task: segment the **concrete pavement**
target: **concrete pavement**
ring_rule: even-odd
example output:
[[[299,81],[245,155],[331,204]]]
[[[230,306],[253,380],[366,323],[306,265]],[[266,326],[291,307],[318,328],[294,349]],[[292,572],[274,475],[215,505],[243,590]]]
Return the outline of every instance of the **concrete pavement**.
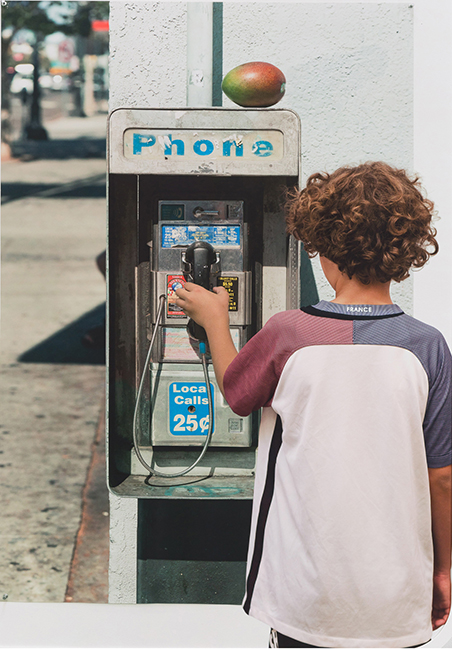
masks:
[[[22,142],[12,146],[16,161],[2,164],[2,273],[0,463],[1,518],[0,523],[0,597],[11,601],[62,602],[66,599],[81,602],[107,602],[108,500],[104,479],[102,417],[104,386],[104,356],[102,350],[88,350],[81,345],[80,337],[89,327],[102,323],[105,283],[94,262],[96,255],[105,248],[105,141],[106,115],[90,118],[64,118],[45,124],[50,136],[49,142]],[[97,529],[75,565],[74,560],[84,538],[93,532],[87,524],[87,514],[93,503]]]

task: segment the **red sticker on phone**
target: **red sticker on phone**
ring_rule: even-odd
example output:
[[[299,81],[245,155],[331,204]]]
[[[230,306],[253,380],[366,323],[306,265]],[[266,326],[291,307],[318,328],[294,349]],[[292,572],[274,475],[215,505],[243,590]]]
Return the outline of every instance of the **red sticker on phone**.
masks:
[[[176,290],[185,286],[185,280],[183,275],[167,275],[167,317],[184,317],[186,316],[180,308],[175,302],[176,298]]]

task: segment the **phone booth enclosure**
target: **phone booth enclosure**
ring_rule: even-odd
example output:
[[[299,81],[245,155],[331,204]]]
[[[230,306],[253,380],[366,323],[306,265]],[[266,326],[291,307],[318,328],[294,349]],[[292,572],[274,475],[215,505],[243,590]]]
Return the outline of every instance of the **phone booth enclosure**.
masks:
[[[300,246],[285,234],[283,206],[287,189],[299,184],[300,124],[296,113],[279,109],[117,109],[109,118],[108,153],[108,395],[107,420],[109,489],[118,495],[160,499],[251,499],[259,414],[252,414],[245,422],[231,413],[217,389],[210,366],[211,383],[215,384],[215,432],[199,471],[177,480],[149,478],[145,469],[140,467],[132,448],[132,425],[136,394],[155,321],[157,297],[165,283],[176,282],[181,271],[177,256],[192,237],[211,237],[221,257],[223,280],[231,291],[230,310],[231,332],[239,348],[276,312],[300,306]],[[165,471],[189,466],[201,451],[202,396],[192,397],[189,392],[202,391],[200,366],[183,342],[177,347],[184,338],[186,319],[176,311],[166,312],[158,349],[146,374],[139,419],[140,441],[152,462]],[[180,393],[177,404],[195,400],[186,416],[169,396],[171,389]],[[234,302],[239,296],[244,309],[239,316]],[[168,268],[167,259],[174,259],[174,268]],[[185,435],[176,436],[176,425]],[[178,424],[167,423],[171,416]]]

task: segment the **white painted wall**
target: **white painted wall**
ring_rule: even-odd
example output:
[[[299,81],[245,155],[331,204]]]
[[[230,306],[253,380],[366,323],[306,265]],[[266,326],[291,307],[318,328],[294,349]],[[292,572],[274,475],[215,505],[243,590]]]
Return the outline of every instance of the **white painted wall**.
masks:
[[[414,316],[435,326],[443,333],[452,349],[452,275],[451,271],[452,249],[452,124],[451,116],[452,96],[452,3],[447,0],[416,0],[414,10],[415,19],[414,42],[415,46],[414,73],[415,84],[414,105],[414,168],[421,177],[428,191],[429,198],[434,201],[440,219],[437,223],[440,252],[421,271],[414,273]]]
[[[308,3],[224,2],[224,73],[244,61],[261,60],[270,61],[282,69],[287,79],[286,95],[277,107],[294,109],[301,117],[303,128],[303,181],[314,171],[323,170],[332,171],[342,164],[353,164],[372,159],[383,159],[392,164],[412,169],[413,159],[413,8],[407,3]],[[121,2],[113,0],[111,6],[110,109],[121,106],[140,107],[177,107],[186,105],[186,2]],[[225,95],[224,106],[237,107]]]
[[[293,3],[243,3],[227,2],[224,6],[224,70],[227,71],[245,61],[262,60],[271,62],[283,71],[287,79],[286,94],[278,106],[294,109],[300,116],[303,129],[302,147],[303,181],[311,173],[322,170],[331,171],[344,164],[354,164],[371,159],[383,159],[392,164],[412,167],[412,108],[413,86],[412,61],[412,9],[406,4]],[[234,104],[225,98],[224,106]]]
[[[409,4],[302,3],[227,2],[224,6],[224,72],[246,61],[269,61],[281,69],[287,80],[286,93],[278,106],[294,109],[300,116],[302,124],[302,181],[316,171],[333,171],[343,165],[353,165],[370,160],[382,160],[411,171],[413,163],[413,10]],[[394,284],[392,290],[393,300],[408,312],[412,313],[412,281]],[[313,266],[320,297],[329,300],[335,296],[324,276],[316,257]],[[224,106],[233,106],[232,102],[225,97]]]
[[[110,493],[109,497],[110,503],[110,537],[109,560],[109,604],[135,604],[137,599],[137,548],[138,500],[134,498],[123,498]]]
[[[157,107],[173,107],[186,106],[186,2],[125,2],[121,0],[111,0],[110,8],[110,110],[120,107],[134,107],[138,108]]]
[[[342,165],[380,159],[412,171],[413,164],[413,9],[408,3],[376,3],[224,2],[224,73],[245,61],[266,60],[281,68],[287,77],[286,95],[277,106],[292,108],[300,115],[302,122],[302,180],[315,171],[332,171]],[[121,106],[148,107],[174,107],[186,105],[186,4],[178,2],[113,2],[111,6],[111,109]],[[409,280],[394,287],[393,298],[408,312],[412,312],[412,286]],[[314,267],[321,298],[331,299],[332,294],[316,261]],[[224,106],[236,106],[224,96]]]

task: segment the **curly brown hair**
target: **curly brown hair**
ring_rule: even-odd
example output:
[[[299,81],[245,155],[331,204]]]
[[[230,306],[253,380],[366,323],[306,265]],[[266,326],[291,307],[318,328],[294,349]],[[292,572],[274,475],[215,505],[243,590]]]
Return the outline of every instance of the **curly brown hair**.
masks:
[[[354,167],[343,167],[332,173],[317,173],[310,175],[305,189],[290,191],[286,204],[287,231],[303,243],[306,251],[311,258],[318,253],[337,264],[340,271],[368,285],[371,281],[387,282],[391,280],[399,282],[407,278],[411,267],[420,268],[438,251],[438,244],[435,238],[436,230],[432,225],[433,203],[423,196],[419,179],[410,180],[405,171],[394,168],[383,162],[370,162]]]

